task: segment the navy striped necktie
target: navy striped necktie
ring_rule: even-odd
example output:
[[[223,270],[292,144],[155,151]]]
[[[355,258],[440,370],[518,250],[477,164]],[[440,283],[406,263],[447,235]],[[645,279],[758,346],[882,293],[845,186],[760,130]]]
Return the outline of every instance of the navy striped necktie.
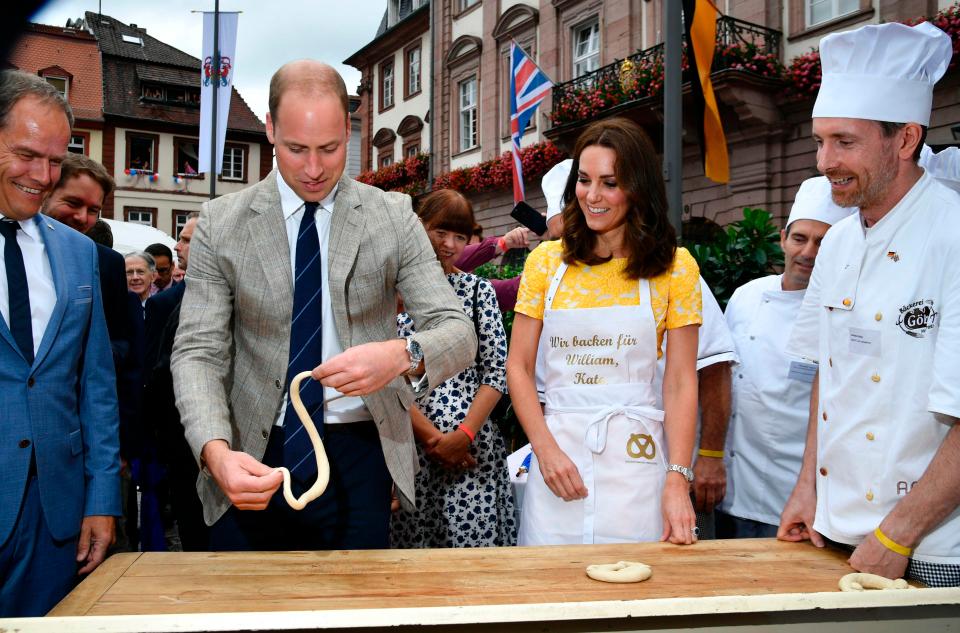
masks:
[[[6,271],[8,294],[9,320],[9,328],[28,365],[32,365],[34,358],[34,346],[29,291],[22,251],[17,241],[17,231],[22,228],[18,222],[4,219],[0,224],[0,231],[4,238],[4,256]]]
[[[287,382],[288,388],[294,376],[303,371],[310,371],[322,362],[322,257],[315,217],[319,205],[315,202],[306,202],[298,233],[295,261],[294,294]],[[311,440],[289,401],[284,420],[284,465],[288,467],[292,475],[302,483],[312,480],[316,473],[316,462]],[[301,383],[300,393],[304,404],[319,433],[323,437],[323,389],[321,384],[311,379]]]

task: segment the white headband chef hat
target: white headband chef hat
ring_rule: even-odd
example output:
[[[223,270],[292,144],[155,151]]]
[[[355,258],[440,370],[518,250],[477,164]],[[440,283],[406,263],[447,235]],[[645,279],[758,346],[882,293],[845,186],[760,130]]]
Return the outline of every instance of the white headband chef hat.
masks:
[[[795,220],[815,220],[831,225],[858,211],[856,207],[843,208],[838,205],[832,199],[829,180],[823,175],[805,180],[798,191],[787,222],[788,228]]]
[[[929,125],[934,84],[944,75],[953,53],[950,37],[933,25],[925,22],[912,27],[896,23],[868,25],[852,31],[829,34],[820,43],[822,82],[812,113],[812,117],[837,117]]]
[[[563,205],[563,196],[566,185],[572,167],[573,159],[565,159],[550,169],[542,178],[541,185],[547,204],[547,220],[561,213]]]

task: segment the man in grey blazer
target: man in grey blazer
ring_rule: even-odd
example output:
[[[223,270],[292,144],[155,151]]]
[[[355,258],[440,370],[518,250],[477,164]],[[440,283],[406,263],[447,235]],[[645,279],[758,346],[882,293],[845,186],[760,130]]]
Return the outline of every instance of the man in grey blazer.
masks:
[[[429,390],[473,362],[477,337],[444,276],[407,195],[383,192],[343,176],[350,131],[344,80],[327,64],[306,60],[284,65],[271,80],[267,134],[275,149],[277,169],[255,186],[205,204],[194,233],[182,312],[172,358],[173,383],[186,437],[202,467],[198,487],[214,550],[341,549],[387,547],[391,481],[404,502],[413,503],[416,460],[408,409],[414,397],[409,380]],[[277,492],[282,480],[275,466],[295,467],[284,446],[294,441],[296,420],[289,415],[285,395],[293,366],[303,366],[303,355],[322,338],[322,352],[307,365],[323,386],[314,420],[320,422],[332,471],[328,492],[299,512],[291,510]],[[297,322],[303,311],[322,311],[322,327],[308,343],[296,343]],[[417,333],[410,342],[396,337],[396,293],[416,320]],[[318,248],[320,268],[301,273],[300,253]],[[320,307],[301,308],[300,290],[314,282]],[[294,476],[295,494],[310,486]]]

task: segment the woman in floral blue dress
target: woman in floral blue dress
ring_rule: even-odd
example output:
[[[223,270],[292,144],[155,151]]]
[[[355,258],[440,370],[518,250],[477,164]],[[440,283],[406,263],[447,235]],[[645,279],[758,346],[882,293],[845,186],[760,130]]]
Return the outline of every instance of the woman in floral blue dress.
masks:
[[[392,546],[396,548],[506,546],[516,544],[516,524],[513,494],[506,463],[507,451],[499,429],[487,418],[506,389],[505,373],[506,337],[494,290],[487,280],[458,270],[453,266],[473,232],[474,220],[471,204],[454,190],[438,190],[424,197],[418,212],[449,282],[463,303],[463,309],[474,321],[479,344],[476,362],[458,375],[441,384],[410,410],[421,468],[416,479],[416,507],[414,511],[400,510],[394,514],[391,527]],[[406,312],[398,315],[399,336],[413,334],[414,324]]]

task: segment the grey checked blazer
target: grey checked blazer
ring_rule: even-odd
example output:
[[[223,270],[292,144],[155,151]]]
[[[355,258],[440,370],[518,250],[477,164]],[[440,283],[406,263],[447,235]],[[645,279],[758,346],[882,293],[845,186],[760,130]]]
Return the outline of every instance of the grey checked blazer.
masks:
[[[203,446],[211,440],[225,439],[231,446],[261,460],[283,399],[290,340],[293,287],[288,241],[274,169],[264,180],[242,191],[205,203],[192,239],[184,300],[171,362],[176,398],[186,436],[198,460]],[[329,239],[329,288],[338,337],[342,348],[396,338],[396,291],[401,292],[406,308],[414,318],[431,389],[473,362],[477,343],[473,327],[444,275],[427,236],[412,210],[410,196],[385,192],[344,177],[339,182]],[[414,476],[417,464],[408,409],[414,397],[404,378],[397,378],[382,390],[363,398],[379,429],[385,460],[399,492],[409,501],[414,500]],[[206,522],[212,525],[231,505],[212,477],[203,473],[197,483]]]

